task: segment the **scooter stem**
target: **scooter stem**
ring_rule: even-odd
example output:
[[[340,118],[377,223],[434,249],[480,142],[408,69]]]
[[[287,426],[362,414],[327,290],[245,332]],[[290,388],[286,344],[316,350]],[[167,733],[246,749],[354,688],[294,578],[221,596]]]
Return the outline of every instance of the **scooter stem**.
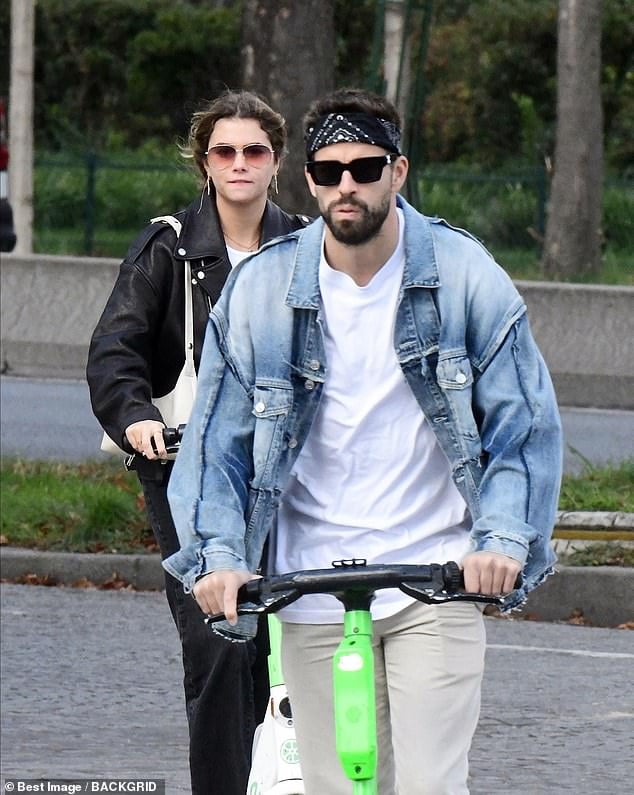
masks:
[[[335,728],[337,752],[347,777],[353,781],[355,795],[376,795],[377,744],[374,672],[374,660],[372,646],[372,620],[369,610],[353,610],[344,612],[344,636],[333,658]]]

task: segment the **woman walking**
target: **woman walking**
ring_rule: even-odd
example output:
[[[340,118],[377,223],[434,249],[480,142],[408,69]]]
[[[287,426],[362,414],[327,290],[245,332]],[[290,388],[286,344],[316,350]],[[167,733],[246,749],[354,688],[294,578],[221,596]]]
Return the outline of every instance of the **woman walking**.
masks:
[[[287,214],[268,198],[270,188],[277,185],[277,176],[286,142],[285,120],[254,93],[227,91],[192,116],[187,153],[192,158],[202,178],[202,195],[175,216],[182,225],[178,235],[169,224],[157,222],[146,227],[128,250],[116,282],[92,337],[86,371],[94,414],[112,440],[129,452],[136,453],[136,469],[143,489],[149,519],[163,558],[178,550],[179,544],[165,494],[173,463],[166,460],[162,431],[165,422],[151,399],[167,395],[174,387],[185,362],[185,262],[190,261],[192,279],[194,364],[198,368],[209,311],[213,307],[232,268],[263,243],[307,224],[308,217]],[[182,645],[185,698],[189,727],[192,794],[245,795],[254,727],[263,715],[268,695],[265,636],[256,644],[228,643],[204,625],[202,612],[177,580],[166,574],[166,594]]]

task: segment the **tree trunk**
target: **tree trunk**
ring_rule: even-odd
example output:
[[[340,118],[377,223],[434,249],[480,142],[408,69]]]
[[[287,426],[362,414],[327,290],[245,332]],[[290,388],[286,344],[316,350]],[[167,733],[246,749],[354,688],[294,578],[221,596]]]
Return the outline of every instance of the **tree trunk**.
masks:
[[[559,0],[557,75],[557,119],[554,176],[552,181],[542,265],[545,274],[553,278],[567,279],[577,275],[597,273],[601,266],[601,213],[603,170],[603,140],[600,83],[601,57],[601,0]]]
[[[385,7],[384,75],[386,84],[386,97],[397,107],[403,126],[407,123],[408,106],[411,80],[411,38],[415,31],[411,30],[405,36],[406,12],[404,0],[387,0]]]
[[[305,155],[301,120],[312,100],[334,89],[335,38],[334,29],[334,0],[302,0],[301,4],[283,0],[244,0],[242,31],[243,86],[262,95],[286,118],[289,136],[288,146],[289,152],[278,179],[280,192],[276,199],[283,208],[292,212],[303,212],[313,215],[317,214],[317,208],[308,191],[303,174]]]
[[[11,11],[11,57],[9,111],[9,198],[13,209],[15,230],[17,238],[14,254],[28,254],[32,252],[33,200],[33,88],[34,52],[35,0],[12,0]]]

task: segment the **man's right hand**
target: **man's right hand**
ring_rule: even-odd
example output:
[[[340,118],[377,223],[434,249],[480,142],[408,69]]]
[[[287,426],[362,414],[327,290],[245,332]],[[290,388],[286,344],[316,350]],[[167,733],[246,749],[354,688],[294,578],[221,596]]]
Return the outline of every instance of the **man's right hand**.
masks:
[[[218,570],[204,576],[195,583],[193,590],[193,595],[202,611],[207,614],[213,614],[224,613],[228,622],[232,625],[237,624],[237,592],[243,584],[253,579],[257,579],[259,576],[244,570]]]

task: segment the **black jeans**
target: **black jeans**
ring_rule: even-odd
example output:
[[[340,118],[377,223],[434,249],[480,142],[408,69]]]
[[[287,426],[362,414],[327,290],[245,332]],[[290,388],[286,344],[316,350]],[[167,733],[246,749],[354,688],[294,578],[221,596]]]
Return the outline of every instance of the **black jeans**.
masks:
[[[251,759],[251,748],[255,726],[262,720],[268,701],[269,693],[267,663],[268,637],[265,624],[260,629],[256,642],[230,642],[215,634],[204,622],[203,614],[190,594],[185,594],[182,584],[165,572],[166,596],[181,640],[184,675],[184,689],[190,741],[190,769],[193,795],[245,795]],[[149,519],[163,558],[178,550],[179,544],[166,496],[167,484],[172,464],[147,463],[138,474],[144,493]]]

